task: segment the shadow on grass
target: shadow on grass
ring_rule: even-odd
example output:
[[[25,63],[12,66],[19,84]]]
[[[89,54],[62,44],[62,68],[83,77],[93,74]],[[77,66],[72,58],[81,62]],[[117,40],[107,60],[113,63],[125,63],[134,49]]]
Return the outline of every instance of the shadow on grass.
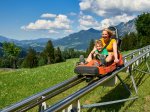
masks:
[[[125,99],[130,97],[131,96],[129,92],[126,90],[122,84],[118,84],[120,85],[117,85],[114,89],[110,91],[97,102],[98,103],[111,101]],[[133,105],[136,100],[132,100],[127,104],[125,105],[125,102],[117,103],[103,106],[90,108],[87,112],[97,112],[95,111],[99,112],[103,111],[108,112],[112,111],[116,112],[120,111],[121,108],[125,106],[125,109],[124,107],[122,111],[124,111]],[[141,85],[146,81],[147,77],[148,77],[150,76],[146,75],[143,73],[137,71],[133,71],[132,74],[134,78],[137,88]],[[129,87],[130,90],[134,90],[132,81],[131,80],[130,76],[127,77],[123,80],[125,84]],[[142,70],[146,70],[146,66],[142,63],[139,68]]]
[[[96,103],[98,103],[105,102],[117,100],[128,98],[130,95],[130,94],[120,83],[119,85],[114,88],[114,89],[110,91],[103,97],[102,97],[100,101]],[[98,107],[94,107],[89,109],[87,112],[99,111],[103,111],[108,112],[113,111],[118,112],[123,105],[124,107],[124,102],[120,103],[114,104]]]
[[[135,76],[136,84],[138,87],[144,83],[145,81],[150,75],[146,75],[145,73],[142,73],[138,71],[134,71],[133,73],[137,75],[135,75],[136,77]],[[147,67],[145,64],[146,63],[141,63],[139,67],[137,67],[141,70],[148,72],[148,68]]]

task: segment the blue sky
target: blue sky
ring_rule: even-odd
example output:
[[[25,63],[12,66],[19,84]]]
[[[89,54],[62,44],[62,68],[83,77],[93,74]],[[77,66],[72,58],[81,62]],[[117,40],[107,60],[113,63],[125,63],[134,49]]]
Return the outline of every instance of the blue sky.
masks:
[[[22,40],[42,38],[52,38],[54,39],[61,38],[70,34],[81,30],[85,30],[90,28],[94,28],[98,30],[100,30],[111,25],[116,25],[120,23],[121,22],[126,22],[132,19],[133,19],[143,12],[150,12],[150,0],[0,0],[0,35],[8,37],[13,39]]]

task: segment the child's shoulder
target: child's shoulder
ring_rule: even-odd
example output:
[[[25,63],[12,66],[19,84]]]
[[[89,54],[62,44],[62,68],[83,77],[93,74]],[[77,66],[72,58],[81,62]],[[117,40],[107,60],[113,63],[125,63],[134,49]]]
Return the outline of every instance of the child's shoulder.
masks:
[[[106,48],[104,48],[102,52],[102,54],[108,55],[108,52]]]

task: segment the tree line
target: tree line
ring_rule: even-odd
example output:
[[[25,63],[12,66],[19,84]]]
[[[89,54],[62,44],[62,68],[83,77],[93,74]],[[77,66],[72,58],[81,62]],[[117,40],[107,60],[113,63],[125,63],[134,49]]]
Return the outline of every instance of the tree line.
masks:
[[[150,45],[150,13],[144,13],[140,15],[139,15],[135,21],[135,24],[137,32],[136,33],[132,32],[128,34],[127,34],[124,36],[122,38],[121,51],[124,51],[136,49],[149,45]]]
[[[21,48],[17,46],[13,43],[6,42],[2,43],[0,43],[0,67],[3,68],[32,68],[34,67],[46,65],[56,63],[63,62],[67,60],[65,59],[78,58],[80,54],[86,55],[84,51],[78,51],[72,48],[66,49],[63,51],[61,51],[59,47],[56,48],[55,49],[51,40],[49,40],[46,45],[43,51],[41,52],[35,52],[37,51],[30,47],[29,48],[27,52],[26,52]]]

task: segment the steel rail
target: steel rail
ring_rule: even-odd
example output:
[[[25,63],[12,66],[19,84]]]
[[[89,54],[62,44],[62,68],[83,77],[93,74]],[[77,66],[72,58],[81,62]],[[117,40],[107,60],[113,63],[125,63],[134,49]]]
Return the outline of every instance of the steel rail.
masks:
[[[112,101],[100,103],[85,105],[84,105],[80,108],[88,108],[101,106],[113,104],[127,101],[134,100],[138,98],[137,96],[134,97],[126,99],[119,100],[115,101]]]
[[[67,90],[70,88],[71,88],[79,84],[85,80],[85,78],[80,78],[80,79],[76,81],[61,88],[55,91],[50,94],[49,93],[46,97],[45,95],[44,98],[32,103],[32,104],[29,105],[22,108],[16,111],[19,112],[24,112],[36,106],[49,99]]]
[[[79,78],[80,77],[76,76],[72,78],[67,80],[52,87],[42,91],[42,92],[35,94],[21,101],[11,105],[11,106],[5,108],[0,111],[3,112],[8,112],[17,110],[17,109],[22,107],[30,103],[31,102],[33,102],[39,99],[43,96],[44,96],[49,93],[57,90],[58,89],[63,87],[64,86],[68,85],[68,84],[73,82],[79,79]]]
[[[137,49],[129,53],[124,55],[124,58],[126,58],[130,56],[135,53],[136,53],[145,49],[150,49],[150,45],[144,47],[143,48]]]
[[[64,99],[58,102],[54,105],[53,105],[45,110],[44,112],[51,112],[58,111],[62,109],[70,104],[74,101],[78,99],[84,95],[91,91],[97,87],[101,84],[112,78],[117,74],[132,64],[137,60],[141,58],[147,54],[148,53],[150,53],[150,50],[148,50],[142,54],[138,55],[140,56],[135,57],[128,62],[126,63],[124,67],[121,67],[114,71],[111,75],[107,76],[107,75],[103,78],[89,85],[84,87],[78,91],[73,94],[72,94]]]

